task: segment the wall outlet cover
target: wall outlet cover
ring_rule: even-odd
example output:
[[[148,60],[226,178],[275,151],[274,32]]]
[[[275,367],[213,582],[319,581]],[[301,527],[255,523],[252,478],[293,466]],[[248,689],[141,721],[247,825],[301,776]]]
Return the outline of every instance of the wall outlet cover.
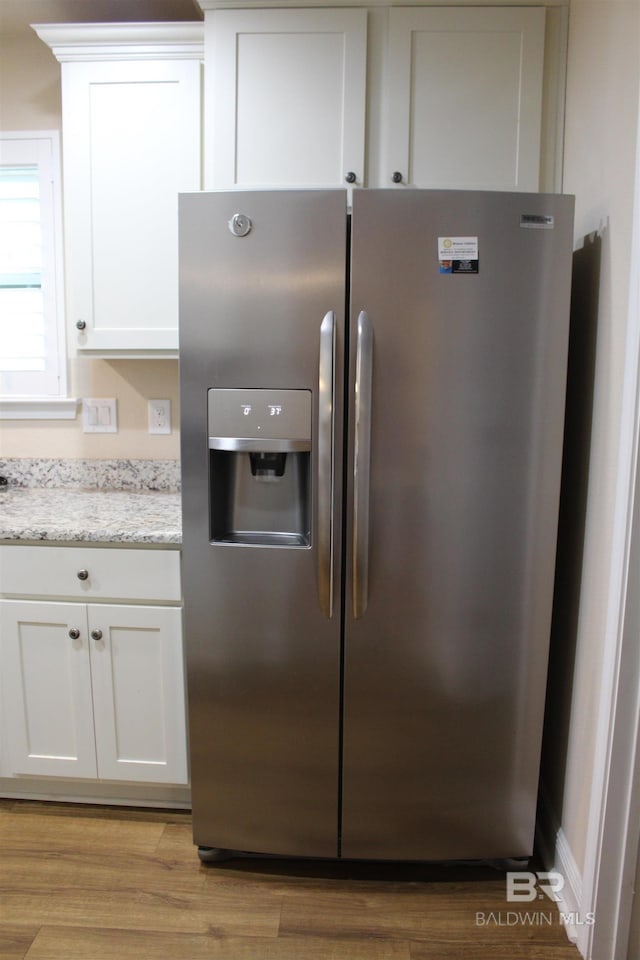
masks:
[[[150,399],[148,402],[148,412],[149,434],[169,434],[172,432],[171,423],[171,403],[169,399]]]

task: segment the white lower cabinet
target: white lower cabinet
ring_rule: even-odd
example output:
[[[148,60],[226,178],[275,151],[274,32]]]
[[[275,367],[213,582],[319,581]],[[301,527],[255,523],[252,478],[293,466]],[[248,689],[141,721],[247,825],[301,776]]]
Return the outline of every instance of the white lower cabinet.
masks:
[[[167,786],[176,787],[188,784],[186,713],[180,598],[180,558],[179,551],[68,546],[0,545],[0,740],[3,745],[0,775],[33,785],[37,778],[71,778],[77,781],[122,782],[130,785],[117,796],[145,799],[136,785],[148,785],[149,799]]]
[[[0,605],[2,633],[2,669],[5,739],[7,754],[5,761],[6,773],[93,778],[97,777],[93,716],[89,646],[86,625],[86,606],[75,604],[4,600]],[[84,622],[77,638],[71,636],[79,620]]]
[[[181,784],[187,783],[185,712],[180,609],[163,607],[6,600],[1,602],[5,723],[9,729],[7,764],[14,775],[38,775]]]
[[[98,777],[109,779],[180,783],[187,783],[185,707],[180,609],[173,608],[90,605],[88,609],[88,622],[97,766]]]

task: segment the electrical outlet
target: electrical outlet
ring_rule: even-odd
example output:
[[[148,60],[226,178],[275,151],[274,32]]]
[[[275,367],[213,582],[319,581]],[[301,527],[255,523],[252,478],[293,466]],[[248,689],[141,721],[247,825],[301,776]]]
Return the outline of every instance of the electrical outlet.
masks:
[[[114,433],[118,431],[117,418],[117,402],[115,398],[110,399],[100,398],[84,398],[83,403],[83,433]]]
[[[169,399],[153,399],[148,401],[148,412],[149,434],[169,434],[172,432],[171,423],[171,403]]]

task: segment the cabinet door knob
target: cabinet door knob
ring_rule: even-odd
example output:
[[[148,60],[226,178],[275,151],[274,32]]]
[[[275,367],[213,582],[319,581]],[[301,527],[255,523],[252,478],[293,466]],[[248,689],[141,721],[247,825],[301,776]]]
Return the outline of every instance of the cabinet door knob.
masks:
[[[103,635],[102,631],[100,629],[96,629],[96,630],[91,631],[91,638],[95,641],[99,641],[102,639]]]
[[[393,172],[393,173],[391,178],[393,183],[401,183],[403,179],[403,176],[401,172],[397,171]]]
[[[345,181],[348,183],[355,183],[357,178],[355,172],[351,171],[350,171],[346,173],[345,177]]]
[[[86,329],[86,321],[80,319],[78,320],[77,320],[75,325],[78,330],[82,331]]]
[[[81,570],[77,572],[77,578],[82,581],[86,581],[89,577],[89,572],[85,569],[81,569]]]
[[[68,633],[69,637],[73,640],[77,640],[80,636],[80,631],[78,628],[74,627],[70,628]]]

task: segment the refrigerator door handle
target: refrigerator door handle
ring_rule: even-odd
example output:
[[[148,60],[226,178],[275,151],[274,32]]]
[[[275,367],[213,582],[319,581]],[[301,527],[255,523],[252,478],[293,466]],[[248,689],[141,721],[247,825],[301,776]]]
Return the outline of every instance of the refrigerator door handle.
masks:
[[[318,531],[317,535],[318,547],[318,596],[321,609],[327,618],[331,618],[333,609],[333,501],[334,471],[333,456],[334,434],[335,368],[336,333],[335,313],[329,310],[324,317],[320,328],[318,438]]]
[[[372,325],[366,312],[361,311],[357,321],[357,334],[355,392],[354,487],[353,532],[353,619],[360,619],[366,611],[368,600],[369,527],[370,462],[371,452],[371,422],[373,335]]]

